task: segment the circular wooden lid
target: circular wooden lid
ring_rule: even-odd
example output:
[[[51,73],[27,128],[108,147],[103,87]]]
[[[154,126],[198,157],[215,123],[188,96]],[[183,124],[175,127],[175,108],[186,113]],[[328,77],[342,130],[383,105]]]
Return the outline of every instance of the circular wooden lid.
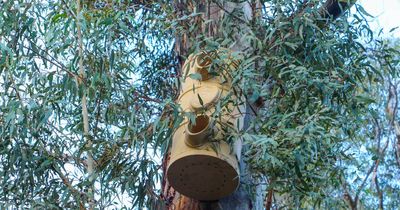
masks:
[[[214,86],[203,86],[201,87],[196,89],[194,93],[192,93],[192,98],[190,104],[194,110],[198,111],[202,109],[203,108],[207,108],[217,101],[221,95],[221,91],[218,87]],[[199,97],[201,98],[202,102],[201,104]]]
[[[239,184],[239,176],[235,168],[226,161],[219,158],[207,155],[189,155],[181,158],[175,161],[169,166],[167,174],[168,180],[171,186],[180,193],[191,198],[199,200],[217,200],[229,195],[235,191]]]

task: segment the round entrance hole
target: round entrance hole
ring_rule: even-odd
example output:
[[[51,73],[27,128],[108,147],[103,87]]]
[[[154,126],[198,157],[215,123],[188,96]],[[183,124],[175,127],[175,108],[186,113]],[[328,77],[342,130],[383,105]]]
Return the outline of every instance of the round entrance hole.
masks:
[[[211,65],[212,61],[211,57],[206,53],[204,52],[196,56],[195,61],[196,72],[200,74],[202,78],[201,80],[203,81],[207,80],[211,78],[211,76],[208,71]]]
[[[205,115],[199,115],[201,116],[197,116],[195,120],[195,124],[189,123],[189,131],[194,134],[198,133],[204,130],[208,127],[209,121],[209,117]]]
[[[200,115],[196,117],[195,122],[193,125],[190,121],[187,125],[186,130],[186,137],[185,141],[188,146],[193,147],[198,147],[202,145],[207,142],[207,138],[209,137],[211,129],[210,128],[210,118],[206,115]]]

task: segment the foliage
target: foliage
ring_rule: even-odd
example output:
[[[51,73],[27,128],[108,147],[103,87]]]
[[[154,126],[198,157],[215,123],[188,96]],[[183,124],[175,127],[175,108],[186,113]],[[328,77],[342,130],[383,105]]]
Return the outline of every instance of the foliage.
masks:
[[[160,182],[160,156],[167,146],[166,136],[170,135],[170,120],[157,121],[157,116],[161,116],[164,106],[170,104],[176,89],[174,82],[176,75],[174,55],[170,53],[171,49],[170,33],[159,28],[164,26],[153,20],[165,19],[165,14],[141,9],[138,5],[121,2],[115,4],[93,5],[89,1],[80,14],[75,13],[75,4],[62,1],[38,1],[34,2],[18,1],[8,1],[1,4],[1,44],[2,48],[1,75],[1,123],[0,128],[1,144],[2,180],[1,197],[2,205],[10,205],[23,208],[30,207],[79,208],[79,203],[84,204],[88,198],[87,189],[91,184],[86,173],[87,159],[81,111],[81,97],[87,94],[90,126],[90,138],[93,142],[92,152],[96,161],[96,183],[98,187],[95,198],[100,208],[127,203],[133,206],[149,206],[159,195],[154,186]],[[77,32],[77,24],[75,16],[82,16],[82,28],[84,40],[84,55],[83,59],[86,79],[82,85],[77,82],[78,73]],[[154,10],[163,11],[161,5],[153,5]],[[126,200],[126,195],[133,195]]]
[[[0,172],[2,176],[0,192],[0,204],[5,207],[30,208],[87,208],[92,196],[88,190],[91,186],[95,187],[94,197],[97,208],[161,208],[163,201],[160,190],[163,156],[167,151],[171,134],[184,116],[174,102],[179,91],[180,61],[193,52],[220,50],[220,62],[229,53],[222,50],[240,45],[248,46],[244,51],[232,53],[239,66],[234,71],[220,67],[218,59],[212,64],[216,73],[231,77],[234,83],[231,94],[244,93],[247,102],[254,103],[262,99],[263,104],[254,116],[249,128],[239,133],[231,133],[230,139],[243,138],[247,149],[244,155],[253,176],[261,183],[245,183],[251,187],[260,184],[287,198],[280,202],[288,208],[346,208],[346,195],[359,197],[362,206],[378,208],[379,192],[373,183],[369,189],[363,183],[378,173],[380,178],[378,184],[385,197],[384,206],[390,208],[398,205],[399,172],[394,153],[396,134],[393,130],[397,112],[386,111],[389,85],[397,84],[399,61],[399,44],[389,44],[373,34],[366,20],[367,14],[358,4],[355,12],[328,24],[318,16],[318,1],[273,0],[262,2],[259,16],[250,21],[242,20],[243,12],[237,7],[217,23],[218,33],[208,36],[215,23],[202,19],[199,1],[189,1],[194,9],[179,13],[169,1],[82,1],[83,9],[78,14],[76,2],[59,0],[45,1],[18,1],[1,1],[0,14],[0,110]],[[188,34],[189,50],[178,57],[174,52],[174,39],[177,34]],[[82,98],[87,98],[90,128],[89,136],[83,136]],[[88,150],[93,154],[95,162],[95,174],[88,173]],[[223,100],[213,117],[218,117],[218,111],[232,103],[244,103],[239,96],[239,101]],[[78,23],[83,35],[83,57],[79,56]],[[380,160],[380,171],[366,175],[371,165],[378,167],[375,160]],[[81,58],[84,64],[84,76],[79,74],[78,63]],[[86,137],[94,143],[88,149]],[[387,149],[383,150],[385,142],[390,142]],[[220,6],[223,1],[212,1]]]

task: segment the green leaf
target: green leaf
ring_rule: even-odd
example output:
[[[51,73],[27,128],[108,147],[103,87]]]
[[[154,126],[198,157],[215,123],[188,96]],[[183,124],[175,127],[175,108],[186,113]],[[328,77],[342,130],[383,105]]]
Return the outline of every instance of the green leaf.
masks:
[[[392,28],[389,30],[389,34],[390,33],[398,29],[399,27],[398,25],[397,27]]]
[[[192,73],[188,75],[190,76],[189,77],[192,79],[197,80],[201,80],[202,78],[201,74],[197,73]]]
[[[204,106],[203,101],[199,94],[197,94],[199,102],[201,106]]]

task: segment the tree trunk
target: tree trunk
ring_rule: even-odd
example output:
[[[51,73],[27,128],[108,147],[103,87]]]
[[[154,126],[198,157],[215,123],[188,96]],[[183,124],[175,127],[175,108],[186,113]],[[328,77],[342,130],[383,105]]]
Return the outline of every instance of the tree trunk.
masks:
[[[175,0],[174,3],[176,14],[176,20],[186,15],[188,16],[197,12],[203,14],[190,19],[186,22],[180,22],[182,27],[187,28],[194,24],[197,28],[191,31],[187,30],[187,33],[177,33],[175,47],[175,51],[181,60],[181,65],[189,55],[194,44],[193,41],[199,35],[206,37],[218,37],[220,33],[219,28],[220,22],[225,15],[229,15],[235,10],[242,9],[242,16],[235,16],[236,20],[239,24],[243,24],[242,29],[248,28],[246,24],[253,18],[259,4],[246,2],[240,3],[220,3],[210,2],[206,0],[190,1]],[[165,174],[169,159],[169,153],[165,156],[164,165],[163,195],[168,209],[181,210],[185,209],[190,210],[205,209],[209,210],[220,209],[238,210],[255,209],[263,209],[263,192],[258,194],[253,200],[241,184],[235,193],[218,201],[213,201],[203,202],[183,196],[173,189],[169,184]],[[241,173],[241,183],[252,183],[251,177],[246,169],[246,163],[240,158],[239,165]],[[234,34],[234,38],[237,43],[230,49],[233,51],[240,51],[249,46],[240,40],[242,34]],[[244,129],[248,126],[252,116],[248,114],[244,118]],[[235,151],[243,151],[246,149],[242,147],[241,140],[238,140]],[[251,113],[251,110],[246,110],[246,113]],[[246,109],[250,109],[248,106]]]

